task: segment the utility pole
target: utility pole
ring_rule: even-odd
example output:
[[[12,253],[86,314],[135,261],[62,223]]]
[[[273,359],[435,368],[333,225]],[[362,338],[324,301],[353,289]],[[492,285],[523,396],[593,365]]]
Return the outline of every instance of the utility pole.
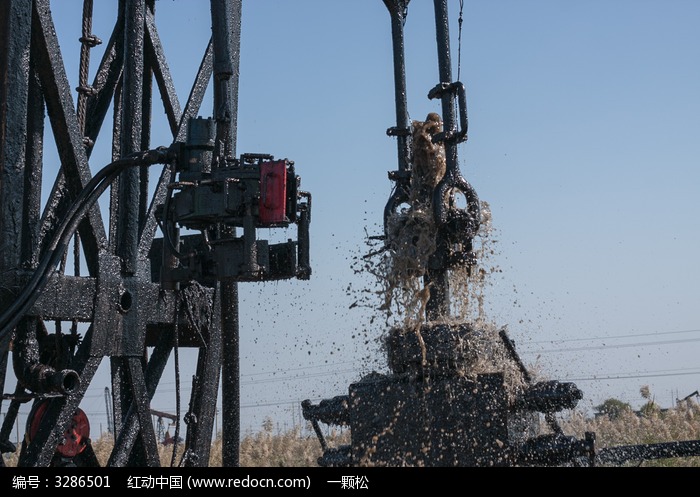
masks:
[[[107,422],[107,427],[108,433],[113,436],[115,435],[114,431],[112,401],[109,388],[105,386],[104,394],[105,392],[105,399]]]

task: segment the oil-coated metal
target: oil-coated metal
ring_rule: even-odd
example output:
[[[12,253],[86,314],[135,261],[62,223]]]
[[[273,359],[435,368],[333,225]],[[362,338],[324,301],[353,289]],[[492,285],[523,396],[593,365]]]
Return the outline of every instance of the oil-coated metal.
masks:
[[[21,404],[48,398],[38,430],[21,447],[20,466],[44,466],[68,462],[54,458],[63,427],[74,415],[100,363],[106,358],[111,363],[115,446],[107,465],[160,466],[149,405],[174,346],[200,348],[198,374],[186,418],[188,426],[186,466],[208,465],[220,372],[226,355],[238,356],[231,343],[237,341],[237,283],[228,281],[206,286],[189,279],[176,289],[164,290],[160,284],[160,258],[150,258],[158,242],[156,213],[167,196],[173,165],[166,164],[150,199],[146,165],[126,169],[112,185],[109,218],[104,220],[96,204],[89,208],[74,235],[88,274],[49,269],[41,278],[41,293],[16,327],[0,336],[0,383],[4,392],[10,356],[18,383],[2,400],[11,402],[0,435],[0,449],[10,451],[9,434]],[[91,153],[111,109],[113,154],[103,164],[150,147],[152,84],[158,89],[174,142],[185,142],[190,119],[197,116],[211,75],[215,72],[221,156],[235,154],[238,68],[241,0],[211,0],[212,18],[216,22],[186,104],[180,106],[158,33],[154,0],[120,0],[115,24],[91,85],[84,74],[89,64],[89,49],[100,41],[91,31],[92,0],[84,2],[78,103],[74,103],[48,0],[9,0],[0,6],[0,66],[5,77],[0,82],[0,161],[0,231],[4,243],[0,252],[1,312],[13,306],[13,299],[34,275],[44,250],[100,165]],[[225,407],[224,426],[229,438],[238,436],[237,368],[233,365],[224,377]],[[43,161],[42,144],[50,132],[62,163],[43,209],[40,202],[42,177],[50,171]],[[67,364],[45,359],[50,346],[67,351]],[[237,465],[237,447],[228,442],[224,450],[225,464]],[[207,320],[193,324],[186,309],[206,309]],[[81,323],[80,341],[71,338],[74,332],[61,328],[71,322]],[[81,458],[79,464],[95,464],[95,458]],[[222,333],[228,337],[226,351],[222,351]],[[220,298],[226,299],[226,311],[221,315]],[[43,127],[47,117],[51,128]]]

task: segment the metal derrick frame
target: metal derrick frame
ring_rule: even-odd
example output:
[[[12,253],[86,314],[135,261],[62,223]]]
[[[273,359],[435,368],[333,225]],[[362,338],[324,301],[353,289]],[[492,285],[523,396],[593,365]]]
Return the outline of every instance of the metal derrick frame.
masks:
[[[196,292],[163,289],[153,278],[149,254],[157,232],[156,210],[166,197],[169,169],[166,165],[149,199],[146,167],[128,169],[111,186],[109,216],[106,224],[96,204],[79,224],[77,235],[88,275],[51,273],[44,290],[12,334],[0,336],[0,384],[6,392],[7,367],[20,360],[27,375],[48,373],[39,360],[39,343],[47,329],[44,322],[84,322],[88,327],[70,357],[70,367],[81,379],[68,394],[58,395],[50,390],[30,392],[18,383],[14,393],[2,397],[10,401],[9,414],[33,396],[51,399],[35,437],[22,448],[19,465],[34,467],[51,465],[63,432],[80,403],[104,357],[111,363],[115,444],[107,466],[161,466],[149,408],[164,369],[176,347],[195,347],[199,352],[187,423],[185,466],[208,466],[219,385],[222,391],[223,466],[237,466],[239,430],[238,371],[238,289],[236,281],[226,280]],[[117,19],[91,86],[84,90],[84,119],[79,119],[56,35],[49,0],[5,0],[0,6],[0,232],[2,243],[0,254],[0,312],[5,310],[33,272],[47,243],[72,203],[102,164],[91,164],[91,153],[109,111],[113,109],[112,160],[149,148],[154,84],[159,91],[173,141],[184,141],[189,119],[197,116],[210,80],[214,86],[215,119],[220,126],[218,153],[235,156],[241,0],[211,0],[212,33],[184,108],[177,97],[155,21],[155,0],[119,0]],[[44,209],[41,204],[41,184],[44,173],[43,142],[49,132],[54,139],[61,165]],[[184,308],[199,308],[210,321],[202,327],[188,319]],[[23,378],[23,383],[43,385],[43,378]],[[10,434],[3,425],[0,443]],[[50,129],[44,127],[48,116]]]

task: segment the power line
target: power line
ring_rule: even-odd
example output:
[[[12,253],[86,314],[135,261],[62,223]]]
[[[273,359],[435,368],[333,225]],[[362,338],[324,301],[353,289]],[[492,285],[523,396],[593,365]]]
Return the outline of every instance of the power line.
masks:
[[[639,379],[643,378],[664,377],[695,375],[700,375],[700,369],[682,372],[674,371],[676,372],[653,372],[636,374],[632,375],[633,374],[626,375],[622,373],[615,375],[607,375],[605,376],[597,375],[590,377],[566,378],[566,381],[597,381],[618,380]]]
[[[696,339],[672,340],[649,342],[637,342],[628,344],[606,345],[564,348],[534,351],[518,351],[522,354],[545,354],[569,352],[579,352],[596,350],[656,346],[700,341],[700,337]],[[351,369],[347,369],[339,370],[335,369],[331,371],[299,375],[293,377],[285,376],[281,376],[273,378],[263,378],[250,380],[241,382],[241,387],[260,384],[271,383],[286,381],[296,381],[348,373],[362,374],[361,370]],[[278,374],[290,371],[298,371],[312,369],[320,367],[333,367],[353,363],[350,361],[345,361],[347,362],[327,364],[319,366],[309,366],[275,372],[271,372],[242,375],[240,376],[250,376],[266,374]],[[176,389],[167,389],[159,388],[158,393],[174,393]],[[174,382],[161,382],[161,386],[174,385]],[[97,398],[99,395],[85,395],[84,398]],[[617,379],[614,377],[597,377],[607,379]],[[681,332],[668,332],[671,333],[683,333]],[[666,374],[662,376],[668,376],[671,374]],[[633,375],[628,378],[634,378]],[[585,378],[589,380],[594,378]]]
[[[346,369],[344,370],[335,370],[327,372],[321,372],[290,377],[276,378],[271,378],[254,380],[250,380],[246,382],[241,382],[241,386],[250,385],[254,385],[264,383],[268,383],[280,381],[291,381],[304,380],[310,378],[314,378],[319,377],[336,375],[346,373],[357,373],[357,370],[353,369]]]
[[[566,339],[556,340],[544,340],[527,342],[529,344],[556,343],[561,343],[581,341],[602,340],[643,337],[659,335],[690,333],[700,332],[700,329],[692,329],[690,330],[666,331],[634,334],[622,335],[604,336]]]
[[[673,340],[650,342],[638,342],[626,344],[606,345],[606,344],[595,346],[564,348],[533,351],[519,351],[524,354],[543,354],[567,352],[576,352],[596,350],[603,350],[625,348],[643,347],[675,344],[682,343],[696,342],[700,341],[700,337],[695,339]]]
[[[557,348],[544,350],[528,351],[519,351],[525,354],[534,354],[532,353],[542,354],[558,352],[573,352],[619,348],[642,347],[653,345],[665,345],[700,341],[700,338],[693,338],[674,340],[663,340],[647,342],[636,342],[624,344],[610,344],[594,345],[582,347]],[[572,339],[553,341],[555,340],[535,342],[529,342],[525,344],[526,347],[533,344],[540,343],[559,343],[579,341],[587,341],[617,339],[645,337],[663,335],[700,332],[700,330],[682,330],[680,331],[659,332],[640,334],[620,335],[616,336],[583,338]]]
[[[297,371],[311,369],[326,367],[335,367],[343,365],[352,364],[356,364],[356,361],[346,361],[338,363],[327,363],[319,365],[315,365],[303,366],[295,368],[287,368],[283,371]],[[270,371],[266,371],[253,373],[241,374],[241,378],[246,377],[259,375],[272,374],[277,374],[281,371],[277,370],[272,370]]]

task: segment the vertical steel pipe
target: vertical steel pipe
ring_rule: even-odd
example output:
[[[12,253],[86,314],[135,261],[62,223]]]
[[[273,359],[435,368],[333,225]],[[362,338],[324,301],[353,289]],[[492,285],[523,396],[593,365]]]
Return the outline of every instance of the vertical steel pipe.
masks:
[[[387,233],[387,221],[399,205],[408,200],[411,167],[410,160],[411,132],[407,104],[407,91],[405,71],[405,56],[404,27],[406,20],[408,4],[410,0],[383,0],[389,12],[391,20],[395,97],[396,126],[387,130],[388,136],[396,136],[397,140],[398,170],[390,174],[390,178],[396,181],[395,188],[384,209],[384,224],[385,236]]]
[[[448,270],[444,267],[430,269],[425,279],[430,288],[430,297],[426,307],[426,319],[430,321],[450,315],[450,294]],[[440,84],[450,84],[452,79],[450,46],[449,37],[449,21],[447,5],[447,0],[434,0],[439,78]],[[441,97],[443,126],[444,132],[449,133],[456,129],[456,115],[452,95],[446,91]],[[446,139],[445,144],[446,170],[445,177],[450,178],[458,169],[457,144]],[[438,254],[447,252],[446,240],[442,238],[437,240],[437,250]]]
[[[120,157],[123,157],[141,150],[143,118],[143,108],[145,5],[144,0],[129,0],[124,3],[125,12],[124,17],[124,66],[122,78]],[[123,272],[127,274],[136,274],[137,264],[139,231],[140,183],[140,173],[138,169],[131,168],[120,174],[117,229],[117,255],[122,258]]]
[[[410,141],[410,127],[407,103],[407,90],[405,70],[405,56],[404,27],[407,15],[407,8],[410,0],[384,0],[390,14],[391,20],[394,76],[396,121],[396,128],[394,132],[397,137],[398,166],[400,172],[409,169]]]
[[[25,142],[29,77],[29,69],[27,63],[30,51],[32,7],[31,3],[19,0],[8,0],[0,3],[0,272],[3,276],[3,283],[0,287],[0,313],[11,303],[15,284],[14,272],[20,267],[23,257],[22,234],[24,206],[25,164]],[[4,391],[8,361],[11,334],[0,338],[0,389]]]
[[[217,136],[215,150],[214,167],[224,167],[228,158],[236,155],[238,82],[239,78],[242,0],[211,0],[214,60],[213,65],[214,81],[214,112],[217,125]],[[229,278],[220,282],[221,308],[221,330],[223,346],[221,386],[222,394],[222,466],[227,467],[239,467],[240,423],[240,402],[238,284]],[[235,232],[225,232],[223,236],[235,236]]]

